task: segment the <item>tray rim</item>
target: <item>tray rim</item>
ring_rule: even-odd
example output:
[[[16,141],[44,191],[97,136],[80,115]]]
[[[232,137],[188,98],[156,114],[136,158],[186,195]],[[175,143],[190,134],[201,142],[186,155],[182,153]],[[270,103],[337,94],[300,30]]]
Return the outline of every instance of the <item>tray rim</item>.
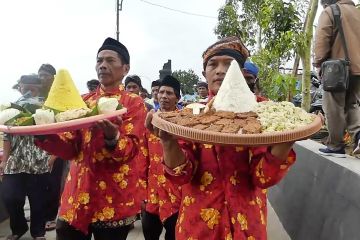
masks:
[[[305,126],[300,127],[293,130],[289,130],[280,132],[276,132],[255,134],[239,134],[219,133],[215,133],[210,131],[195,129],[178,125],[167,121],[163,119],[159,116],[160,112],[157,112],[153,115],[152,124],[156,127],[173,135],[179,138],[195,142],[210,144],[229,145],[252,146],[270,145],[287,142],[292,142],[306,139],[320,130],[323,125],[321,119],[318,115],[312,114],[314,118],[313,122]]]
[[[123,108],[113,112],[89,117],[76,119],[67,121],[48,124],[37,125],[25,126],[14,126],[0,125],[0,132],[16,135],[39,135],[54,134],[84,128],[93,124],[98,121],[115,117],[120,115],[127,114],[127,108]]]

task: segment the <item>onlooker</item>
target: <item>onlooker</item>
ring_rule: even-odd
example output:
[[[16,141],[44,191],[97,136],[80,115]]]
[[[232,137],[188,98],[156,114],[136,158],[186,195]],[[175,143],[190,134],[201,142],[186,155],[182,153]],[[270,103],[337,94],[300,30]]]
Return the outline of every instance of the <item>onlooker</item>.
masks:
[[[47,203],[44,207],[44,209],[46,220],[46,227],[45,227],[47,231],[54,230],[56,226],[56,219],[60,203],[61,189],[61,185],[63,173],[66,162],[62,159],[52,156],[49,161],[50,171],[48,182],[48,191],[45,197],[48,199]],[[38,71],[38,75],[41,80],[42,87],[41,96],[46,98],[53,82],[56,73],[56,69],[50,64],[42,64]]]
[[[140,96],[145,100],[143,101],[148,101],[149,99],[149,94],[147,90],[148,89],[142,88],[141,88],[140,92]]]
[[[142,212],[142,227],[145,240],[158,240],[164,227],[166,229],[165,240],[175,240],[175,227],[178,215],[180,205],[181,191],[168,180],[164,175],[164,169],[160,159],[163,155],[160,139],[153,134],[147,133],[146,141],[148,149],[149,166],[147,172],[147,181],[148,185],[147,200],[145,207]],[[180,98],[180,84],[178,80],[169,75],[162,80],[158,95],[160,106],[159,111],[164,112],[175,111],[177,108],[177,104]]]
[[[43,87],[41,96],[46,98],[50,90],[52,84],[54,80],[54,76],[56,75],[56,70],[52,65],[48,64],[42,64],[39,69],[38,71],[38,75],[41,80],[41,83]]]
[[[261,93],[260,82],[258,77],[259,69],[257,65],[251,62],[247,61],[244,64],[243,74],[251,91],[257,96],[258,101],[265,101],[268,99],[264,97],[263,97]]]
[[[330,5],[335,4],[340,7],[341,15],[341,21],[350,60],[350,77],[348,90],[341,92],[336,92],[324,91],[323,98],[323,108],[325,113],[329,135],[327,142],[327,147],[319,149],[319,153],[323,155],[338,157],[345,157],[345,148],[344,139],[345,129],[349,132],[354,142],[354,154],[360,154],[360,109],[358,103],[360,100],[360,56],[359,52],[360,46],[360,12],[356,7],[352,0],[320,0],[324,9],[319,18],[315,38],[315,45],[314,49],[315,53],[314,66],[319,68],[323,62],[329,59],[345,59],[345,52],[341,37],[338,29],[335,25],[334,17]]]
[[[127,107],[127,113],[122,115],[122,119],[104,120],[97,122],[96,126],[58,135],[48,135],[43,139],[39,138],[36,143],[49,152],[64,159],[71,159],[70,168],[62,197],[56,231],[58,240],[88,240],[94,235],[95,240],[126,239],[131,225],[136,220],[141,208],[141,200],[145,197],[139,195],[138,176],[137,172],[138,168],[136,160],[141,149],[140,141],[145,133],[144,123],[146,112],[143,101],[141,98],[125,91],[122,81],[130,68],[130,56],[126,47],[115,39],[107,38],[97,53],[96,71],[101,84],[99,88],[83,97],[84,101],[92,108],[96,106],[97,101],[102,97],[108,97],[117,98],[122,106]]]
[[[254,239],[263,240],[267,239],[266,226],[267,201],[266,192],[267,188],[274,185],[282,179],[295,160],[295,154],[291,149],[293,143],[286,143],[264,147],[230,146],[212,145],[188,142],[180,144],[176,139],[169,134],[153,127],[151,123],[153,113],[149,112],[146,121],[147,127],[160,137],[163,149],[163,159],[166,171],[165,176],[174,184],[182,186],[182,199],[176,231],[176,240],[197,239],[217,240],[222,239]],[[208,83],[211,96],[216,96],[231,62],[235,59],[242,68],[249,52],[238,37],[229,37],[220,40],[208,48],[203,55],[204,75]]]
[[[153,81],[151,85],[151,92],[152,98],[146,102],[153,106],[156,112],[158,110],[160,106],[158,100],[158,93],[161,82],[160,80],[155,80],[157,81]]]
[[[205,105],[208,101],[208,84],[205,82],[199,81],[196,87],[196,88],[198,96],[198,100],[196,100],[200,103],[205,103]]]
[[[137,75],[130,75],[126,77],[125,82],[125,87],[126,91],[133,93],[137,95],[140,95],[140,92],[142,88],[143,90],[141,80]],[[148,104],[150,103],[145,102],[145,105],[148,111],[149,111],[154,108],[151,106],[153,105]]]
[[[6,240],[17,240],[28,231],[27,221],[24,215],[24,207],[26,196],[28,197],[30,205],[30,218],[31,216],[30,230],[31,236],[35,239],[45,239],[45,225],[46,221],[44,207],[47,202],[47,185],[49,176],[49,167],[48,163],[50,156],[44,151],[35,146],[33,136],[17,136],[8,134],[4,136],[3,158],[0,167],[0,174],[4,174],[2,185],[3,194],[2,195],[4,202],[10,217],[10,226],[12,233]],[[26,104],[27,100],[32,103],[34,98],[40,100],[39,96],[41,88],[41,80],[35,75],[23,75],[19,82],[19,87],[20,91],[24,96],[16,103],[20,105]]]
[[[96,90],[100,85],[100,81],[96,79],[91,79],[93,80],[89,80],[87,83],[87,87],[89,92],[92,92]]]

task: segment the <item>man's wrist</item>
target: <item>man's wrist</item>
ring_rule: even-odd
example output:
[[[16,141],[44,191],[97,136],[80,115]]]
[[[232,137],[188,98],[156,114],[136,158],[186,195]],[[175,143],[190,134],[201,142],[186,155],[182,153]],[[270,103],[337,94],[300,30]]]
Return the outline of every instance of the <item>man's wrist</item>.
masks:
[[[107,139],[105,136],[104,140],[105,144],[110,147],[112,147],[116,145],[117,144],[120,137],[120,132],[118,131],[115,137],[111,139]]]

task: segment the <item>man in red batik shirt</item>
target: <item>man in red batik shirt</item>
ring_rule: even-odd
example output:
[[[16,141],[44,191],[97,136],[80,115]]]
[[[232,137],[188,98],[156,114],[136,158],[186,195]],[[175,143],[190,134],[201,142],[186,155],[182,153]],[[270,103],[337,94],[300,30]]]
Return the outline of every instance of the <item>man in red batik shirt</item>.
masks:
[[[179,144],[177,140],[165,132],[152,127],[150,123],[152,116],[149,112],[146,124],[154,133],[160,137],[164,153],[164,162],[166,169],[166,176],[175,184],[182,185],[182,197],[176,234],[176,240],[198,239],[217,240],[221,239],[252,240],[263,240],[267,238],[266,227],[267,214],[266,199],[267,188],[276,184],[282,179],[295,160],[295,153],[291,150],[293,143],[287,143],[264,147],[227,146],[193,143]],[[242,68],[249,52],[238,37],[229,37],[220,40],[208,48],[203,54],[204,68],[203,74],[208,82],[211,97],[216,95],[224,78],[231,61],[235,59]]]
[[[181,189],[171,184],[169,180],[165,178],[164,171],[164,167],[161,161],[163,154],[160,139],[151,133],[147,133],[146,144],[148,148],[149,156],[149,166],[147,175],[148,189],[147,200],[145,209],[142,212],[142,227],[145,240],[158,240],[164,227],[166,229],[165,240],[175,240],[175,227],[179,211],[181,196]],[[161,112],[177,111],[177,104],[180,98],[180,82],[175,78],[169,75],[161,81],[158,96]]]
[[[125,46],[112,38],[107,38],[97,53],[96,71],[101,84],[96,90],[84,96],[84,100],[90,108],[95,107],[100,97],[110,97],[117,98],[120,104],[128,110],[126,114],[122,116],[122,120],[103,120],[98,122],[96,127],[89,128],[57,135],[49,135],[43,140],[37,140],[38,145],[49,152],[64,159],[71,159],[70,172],[69,172],[62,197],[57,226],[57,240],[90,240],[93,233],[95,240],[126,239],[130,226],[135,220],[140,208],[142,196],[138,196],[138,186],[137,163],[136,158],[139,151],[139,139],[145,131],[144,122],[146,111],[143,101],[139,96],[126,92],[122,84],[122,80],[129,70],[130,56]]]

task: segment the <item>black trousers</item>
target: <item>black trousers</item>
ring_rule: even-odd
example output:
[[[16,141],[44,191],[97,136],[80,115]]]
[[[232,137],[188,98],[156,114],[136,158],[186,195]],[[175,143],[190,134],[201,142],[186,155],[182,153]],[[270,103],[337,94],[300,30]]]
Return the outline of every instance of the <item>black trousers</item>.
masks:
[[[145,240],[159,240],[159,238],[164,227],[166,231],[165,234],[165,240],[175,240],[175,230],[176,222],[178,217],[178,213],[173,214],[173,215],[166,219],[164,223],[161,222],[159,215],[157,215],[147,212],[143,210],[142,213],[142,227]]]
[[[58,213],[58,209],[60,204],[61,190],[61,184],[63,172],[63,169],[65,164],[65,160],[58,158],[57,158],[54,163],[51,173],[49,174],[48,187],[48,191],[47,195],[48,197],[48,201],[46,205],[46,216],[45,216],[47,221],[51,221],[56,219]]]
[[[30,207],[30,215],[31,219],[30,232],[32,237],[41,237],[45,236],[45,222],[46,224],[44,206],[46,203],[46,190],[48,177],[48,173],[44,174],[32,174],[20,173],[18,174],[8,174],[4,175],[2,184],[3,200],[10,217],[10,227],[13,235],[21,235],[27,231],[28,227],[25,217],[24,208],[26,196],[28,196]]]
[[[97,240],[126,240],[128,233],[130,229],[130,225],[116,228],[107,228],[102,229],[89,227],[89,234],[87,235],[71,226],[70,224],[65,221],[59,220],[57,222],[56,231],[57,235],[56,239],[59,240],[91,240],[92,235],[94,235],[94,239]]]

